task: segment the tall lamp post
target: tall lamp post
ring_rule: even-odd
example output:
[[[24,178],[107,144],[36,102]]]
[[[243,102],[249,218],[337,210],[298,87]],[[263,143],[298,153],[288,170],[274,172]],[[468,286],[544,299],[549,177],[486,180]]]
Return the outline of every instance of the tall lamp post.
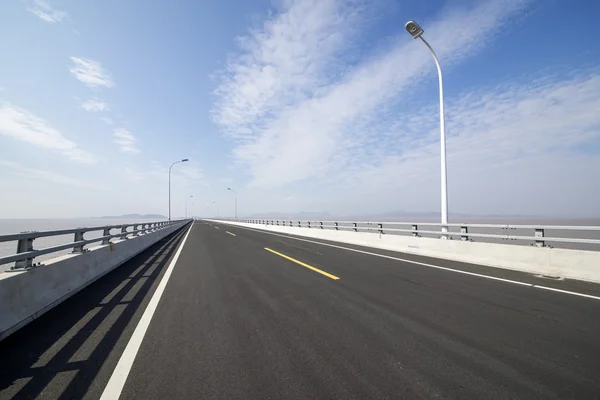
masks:
[[[439,83],[440,111],[440,139],[441,145],[440,149],[441,153],[441,210],[442,238],[447,240],[448,225],[448,207],[447,184],[446,146],[445,118],[444,111],[443,81],[442,76],[442,72],[440,64],[436,54],[430,45],[422,36],[424,32],[422,28],[414,21],[410,21],[405,24],[405,28],[410,35],[415,39],[421,39],[430,51],[433,56],[438,71]]]
[[[187,208],[188,201],[190,198],[194,198],[193,197],[191,194],[190,196],[186,198],[185,205],[185,217],[188,218],[188,206]]]
[[[182,160],[174,162],[169,168],[169,222],[171,219],[171,168],[176,164],[186,162],[189,160],[187,159],[182,159]]]
[[[236,191],[230,188],[227,188],[228,190],[233,192],[234,193],[235,201],[234,218],[235,219],[237,219],[237,195]]]

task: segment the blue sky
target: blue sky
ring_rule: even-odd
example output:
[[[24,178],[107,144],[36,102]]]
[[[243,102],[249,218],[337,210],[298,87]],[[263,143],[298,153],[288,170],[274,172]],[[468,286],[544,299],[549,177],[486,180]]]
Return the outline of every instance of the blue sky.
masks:
[[[267,212],[328,211],[337,216],[402,211],[437,211],[439,207],[439,146],[437,77],[432,57],[421,42],[412,40],[402,27],[409,18],[419,21],[443,66],[447,111],[449,208],[451,213],[599,216],[600,176],[600,27],[594,19],[600,12],[598,1],[483,0],[473,1],[311,0],[267,1],[220,0],[157,2],[139,1],[10,0],[3,3],[0,20],[0,152],[0,217],[75,217],[130,213],[167,213],[167,169],[172,162],[187,157],[191,162],[173,167],[172,184],[173,216],[183,216],[186,197],[199,215],[233,214],[233,196],[226,187],[237,189],[240,215]]]

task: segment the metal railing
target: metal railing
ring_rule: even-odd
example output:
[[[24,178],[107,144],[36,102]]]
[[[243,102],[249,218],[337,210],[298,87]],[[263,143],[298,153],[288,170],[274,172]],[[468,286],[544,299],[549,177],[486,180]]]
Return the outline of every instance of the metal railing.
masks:
[[[321,229],[346,230],[357,232],[372,232],[382,234],[404,234],[415,237],[436,237],[441,238],[445,236],[450,240],[455,239],[472,242],[476,239],[487,242],[496,242],[511,241],[515,244],[527,244],[540,247],[551,247],[555,246],[593,250],[600,250],[600,226],[535,225],[464,223],[453,223],[447,224],[419,222],[380,222],[358,221],[326,221],[249,219],[242,222],[260,224]],[[448,227],[448,232],[442,233],[441,227]],[[574,244],[586,246],[572,246]]]
[[[112,225],[48,231],[35,231],[4,235],[0,235],[0,242],[6,242],[17,241],[17,252],[12,255],[0,257],[0,265],[15,262],[15,265],[9,270],[22,270],[43,265],[40,263],[34,263],[34,259],[39,256],[47,254],[54,253],[72,248],[72,253],[79,254],[89,250],[84,247],[90,244],[98,242],[102,245],[107,245],[111,244],[111,240],[116,238],[123,240],[135,237],[179,224],[190,222],[186,220],[146,222],[128,224]],[[73,234],[73,241],[65,244],[34,250],[34,240],[40,238],[65,235]],[[89,239],[84,237],[87,232],[102,231],[102,236]],[[110,233],[115,229],[119,229],[119,233]]]

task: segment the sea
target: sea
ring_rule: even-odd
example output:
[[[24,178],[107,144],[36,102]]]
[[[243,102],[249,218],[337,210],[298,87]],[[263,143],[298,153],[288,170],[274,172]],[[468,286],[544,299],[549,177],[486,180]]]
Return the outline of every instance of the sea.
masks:
[[[117,218],[86,218],[82,219],[0,219],[0,235],[19,233],[29,231],[44,231],[85,227],[99,227],[111,225],[156,222],[154,220]],[[497,216],[490,217],[462,216],[452,220],[452,223],[479,224],[569,226],[600,226],[600,218],[569,218]],[[386,227],[390,228],[411,229],[410,223],[420,223],[419,229],[440,230],[435,226],[423,226],[427,223],[439,223],[439,216],[424,216],[408,218],[388,217],[333,217],[329,216],[325,218],[310,218],[315,221],[354,221],[359,222],[359,226],[377,231],[377,222],[387,222],[404,225],[392,225],[384,224],[384,233],[389,234],[410,234],[386,231]],[[590,231],[573,231],[548,229],[545,233],[546,237],[580,238],[600,240],[600,230]],[[533,236],[534,229],[473,228],[468,231],[474,233],[528,236]],[[40,249],[68,243],[73,241],[73,234],[41,238],[34,240],[34,249]],[[600,245],[592,244],[547,242],[553,247],[595,251],[600,251]],[[518,241],[493,238],[473,238],[474,241],[521,245],[532,245],[532,241]],[[11,255],[17,253],[17,242],[0,242],[0,257]],[[35,262],[41,262],[68,253],[72,250],[63,251],[36,257]],[[84,239],[91,239],[102,236],[102,231],[87,232]],[[268,219],[290,220],[295,221],[299,218],[280,216]],[[13,264],[0,264],[0,272],[9,269]],[[460,232],[460,227],[450,228],[450,232]],[[435,237],[436,235],[423,234],[424,237]],[[340,226],[352,226],[346,223]]]

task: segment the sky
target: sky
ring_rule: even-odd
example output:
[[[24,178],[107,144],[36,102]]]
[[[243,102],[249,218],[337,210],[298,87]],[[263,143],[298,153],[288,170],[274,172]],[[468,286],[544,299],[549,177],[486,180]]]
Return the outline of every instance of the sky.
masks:
[[[239,217],[263,213],[327,212],[340,216],[377,214],[400,211],[433,212],[440,211],[440,145],[438,76],[432,55],[420,40],[414,40],[403,28],[407,20],[418,21],[442,63],[446,112],[449,221],[453,214],[539,215],[574,217],[600,217],[600,24],[600,2],[587,0],[211,0],[142,1],[4,0],[0,17],[0,218],[72,218],[132,213],[168,215],[169,166],[184,157],[190,159],[171,168],[171,204],[173,218],[193,212],[197,216],[233,216],[236,191]]]

